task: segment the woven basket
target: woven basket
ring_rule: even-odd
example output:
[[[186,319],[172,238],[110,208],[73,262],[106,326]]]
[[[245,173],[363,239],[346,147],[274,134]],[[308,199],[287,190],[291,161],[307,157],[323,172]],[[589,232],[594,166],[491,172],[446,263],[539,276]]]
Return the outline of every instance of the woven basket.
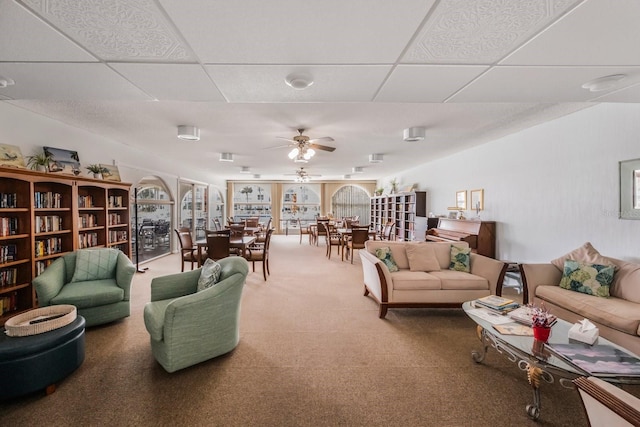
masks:
[[[71,305],[54,305],[31,310],[15,316],[7,320],[4,326],[6,334],[11,337],[19,337],[39,334],[63,327],[73,322],[77,316],[77,310],[75,306]],[[30,323],[35,320],[61,315],[61,316],[35,323]]]

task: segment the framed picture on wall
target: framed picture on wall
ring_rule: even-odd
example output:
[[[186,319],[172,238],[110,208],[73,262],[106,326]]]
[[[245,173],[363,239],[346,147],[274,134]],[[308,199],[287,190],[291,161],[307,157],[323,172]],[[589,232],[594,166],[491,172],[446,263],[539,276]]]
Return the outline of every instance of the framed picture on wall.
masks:
[[[25,161],[23,156],[19,147],[12,145],[0,144],[0,166],[15,167],[21,168],[25,168]]]
[[[103,172],[103,178],[104,180],[120,182],[122,180],[121,179],[118,168],[114,165],[101,164],[98,166],[100,166],[107,170],[107,172]]]
[[[49,172],[64,173],[64,174],[77,175],[80,173],[80,163],[78,153],[75,151],[44,146],[43,148],[45,153],[51,156],[51,161],[49,165]]]

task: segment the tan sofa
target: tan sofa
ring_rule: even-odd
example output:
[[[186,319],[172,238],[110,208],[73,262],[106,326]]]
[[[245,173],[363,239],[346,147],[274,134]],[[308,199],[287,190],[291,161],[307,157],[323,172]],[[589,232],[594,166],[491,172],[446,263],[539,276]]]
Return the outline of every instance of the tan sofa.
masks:
[[[365,249],[359,250],[364,276],[365,296],[370,295],[379,305],[379,318],[385,318],[388,308],[447,307],[459,307],[463,302],[494,294],[500,294],[506,266],[503,262],[473,253],[470,259],[470,273],[449,270],[451,243],[445,242],[395,242],[370,240],[365,243]],[[412,261],[411,267],[407,253],[408,245],[427,245],[432,248],[436,259],[436,265],[428,271],[419,271],[412,266],[419,266],[415,261],[415,248],[410,248]],[[375,254],[376,249],[386,246],[390,247],[392,255],[400,270],[396,272],[390,272],[388,268]],[[459,247],[468,247],[466,241],[454,244]]]
[[[521,264],[521,270],[526,297],[530,303],[538,305],[542,303],[555,315],[567,321],[574,323],[587,318],[599,328],[599,335],[623,347],[640,356],[640,265],[600,255],[588,242],[582,247],[547,264]],[[575,259],[583,262],[612,264],[617,267],[610,288],[610,298],[599,297],[561,288],[559,284],[563,275],[562,265],[565,259]]]

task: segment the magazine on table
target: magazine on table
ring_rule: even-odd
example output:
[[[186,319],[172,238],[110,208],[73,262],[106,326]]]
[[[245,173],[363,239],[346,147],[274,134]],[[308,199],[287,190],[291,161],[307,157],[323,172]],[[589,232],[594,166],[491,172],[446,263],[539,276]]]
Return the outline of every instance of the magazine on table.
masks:
[[[618,376],[636,377],[640,376],[640,359],[629,353],[609,345],[591,345],[584,343],[573,343],[569,344],[547,344],[551,351],[566,360],[592,375],[597,377]]]
[[[532,324],[532,319],[534,310],[533,307],[527,306],[522,306],[506,314],[515,321],[524,325],[531,326]],[[554,315],[548,315],[550,318],[550,326],[552,326],[556,323],[557,319]]]

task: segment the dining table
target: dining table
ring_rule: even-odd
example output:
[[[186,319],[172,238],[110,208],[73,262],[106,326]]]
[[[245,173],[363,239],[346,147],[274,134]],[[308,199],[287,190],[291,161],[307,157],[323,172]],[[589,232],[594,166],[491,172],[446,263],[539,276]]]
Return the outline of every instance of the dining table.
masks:
[[[240,249],[243,257],[246,258],[247,248],[255,242],[257,238],[255,235],[245,235],[241,237],[230,237],[230,248],[236,248]],[[198,255],[199,254],[207,251],[207,244],[206,240],[200,240],[196,242]],[[198,268],[202,265],[201,257],[198,257]]]

